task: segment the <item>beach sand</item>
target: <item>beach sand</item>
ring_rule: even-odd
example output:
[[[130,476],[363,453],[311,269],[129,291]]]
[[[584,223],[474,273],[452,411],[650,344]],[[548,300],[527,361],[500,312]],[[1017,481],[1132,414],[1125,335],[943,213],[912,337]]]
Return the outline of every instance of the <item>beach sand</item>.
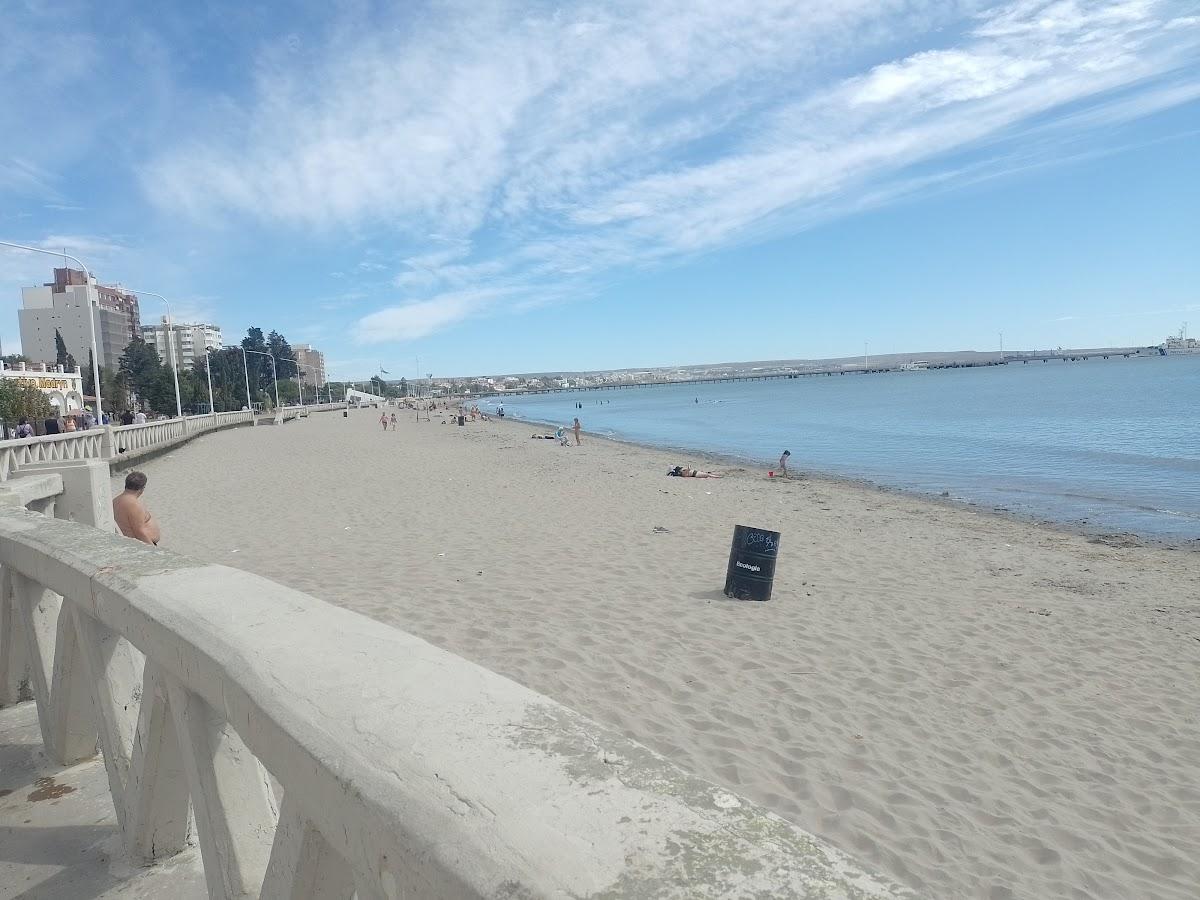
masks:
[[[166,548],[255,572],[414,633],[615,727],[700,775],[758,801],[930,897],[1194,898],[1200,895],[1200,552],[1110,547],[1079,536],[860,485],[804,478],[784,482],[730,466],[721,480],[668,478],[667,466],[705,460],[590,438],[570,449],[529,438],[534,427],[514,422],[443,425],[401,413],[398,432],[381,433],[376,410],[210,434],[142,466],[150,479],[145,501],[161,520]],[[721,592],[734,524],[766,527],[783,533],[772,601],[731,602]]]

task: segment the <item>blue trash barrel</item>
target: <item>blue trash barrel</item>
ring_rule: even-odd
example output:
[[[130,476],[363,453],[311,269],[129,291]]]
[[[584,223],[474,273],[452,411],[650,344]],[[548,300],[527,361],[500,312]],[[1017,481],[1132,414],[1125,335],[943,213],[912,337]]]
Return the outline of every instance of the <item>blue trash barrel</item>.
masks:
[[[729,598],[757,601],[768,601],[771,596],[780,536],[779,532],[739,525],[734,530],[724,591]]]

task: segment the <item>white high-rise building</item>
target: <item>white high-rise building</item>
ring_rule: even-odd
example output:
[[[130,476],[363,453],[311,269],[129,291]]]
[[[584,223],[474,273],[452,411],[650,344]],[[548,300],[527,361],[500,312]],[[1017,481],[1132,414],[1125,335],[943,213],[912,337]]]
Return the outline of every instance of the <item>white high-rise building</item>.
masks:
[[[86,284],[82,271],[56,267],[54,282],[22,289],[22,308],[17,312],[23,353],[37,363],[57,364],[56,332],[61,335],[66,349],[80,366],[87,366],[90,356],[92,330],[88,321],[89,305],[94,323],[96,342],[102,368],[115,368],[124,349],[139,330],[139,310],[137,297],[114,287],[98,284],[94,276]]]
[[[141,337],[147,344],[154,346],[164,364],[170,365],[172,348],[177,370],[191,369],[197,359],[203,359],[206,350],[219,350],[223,344],[220,326],[203,323],[172,323],[169,327],[165,316],[157,324],[141,326]],[[173,348],[168,344],[169,339],[173,344]]]

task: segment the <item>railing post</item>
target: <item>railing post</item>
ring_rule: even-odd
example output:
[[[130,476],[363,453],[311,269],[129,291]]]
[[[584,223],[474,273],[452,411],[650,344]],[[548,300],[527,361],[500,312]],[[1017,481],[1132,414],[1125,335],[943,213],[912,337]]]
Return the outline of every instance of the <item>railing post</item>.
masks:
[[[137,729],[132,750],[125,799],[126,819],[125,837],[127,850],[135,859],[149,862],[173,855],[186,847],[189,828],[189,791],[177,729],[171,715],[165,677],[157,664],[147,659],[144,671]]]
[[[145,658],[131,643],[72,604],[71,609],[89,679],[91,683],[99,736],[119,825],[124,832],[126,828],[127,787],[129,780],[130,759],[138,720]]]
[[[304,815],[295,799],[285,791],[266,875],[259,900],[346,900],[356,891],[353,874],[347,862],[337,853]]]
[[[254,895],[262,888],[278,817],[266,771],[220,712],[172,678],[168,677],[169,704],[177,729],[196,820],[209,897],[215,900],[228,900]]]
[[[36,703],[43,742],[49,755],[61,764],[66,765],[94,755],[96,748],[96,731],[80,646],[72,618],[62,598],[15,570],[11,576],[16,608],[24,636],[31,677],[30,682]]]
[[[114,428],[112,424],[103,426],[101,449],[101,459],[112,461],[117,455]]]
[[[0,706],[33,699],[28,658],[13,594],[12,568],[6,566],[0,573]]]

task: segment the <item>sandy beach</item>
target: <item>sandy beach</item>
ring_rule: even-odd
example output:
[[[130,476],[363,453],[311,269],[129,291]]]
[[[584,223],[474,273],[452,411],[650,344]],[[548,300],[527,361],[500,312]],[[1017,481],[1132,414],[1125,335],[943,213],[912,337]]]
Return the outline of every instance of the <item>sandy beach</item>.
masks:
[[[321,414],[280,427],[243,428],[207,435],[141,466],[150,479],[145,501],[161,521],[166,548],[252,571],[417,634],[617,728],[695,772],[769,807],[928,896],[948,898],[1196,898],[1200,884],[1200,553],[1152,547],[1113,547],[1080,536],[864,486],[817,479],[768,480],[765,472],[719,465],[720,480],[667,478],[669,464],[710,465],[701,459],[590,438],[572,448],[529,438],[534,427],[509,421],[446,426],[401,413],[398,431],[381,433],[376,410]],[[768,603],[731,602],[721,594],[733,525],[768,527],[783,534],[773,599]]]

